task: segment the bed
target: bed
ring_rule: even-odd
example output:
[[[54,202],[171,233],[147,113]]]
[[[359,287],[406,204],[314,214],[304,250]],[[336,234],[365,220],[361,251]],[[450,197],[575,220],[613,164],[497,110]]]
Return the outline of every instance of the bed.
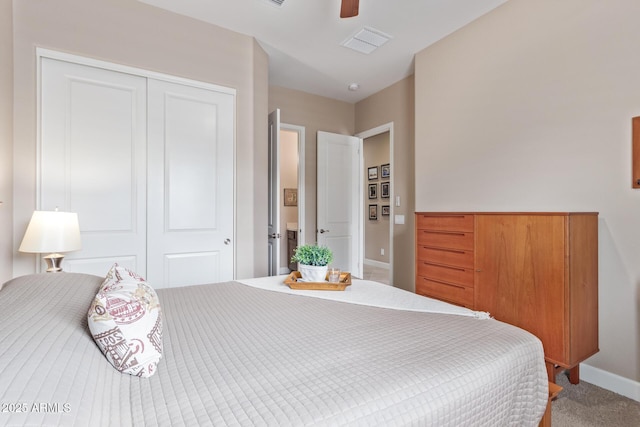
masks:
[[[104,278],[80,273],[32,274],[6,282],[0,292],[0,425],[123,426],[303,426],[374,425],[469,426],[536,426],[546,410],[548,387],[542,344],[528,332],[474,312],[371,281],[357,280],[343,292],[290,290],[283,282],[283,276],[157,290],[164,322],[162,357],[153,376],[144,379],[114,370],[95,343],[87,327],[87,310]]]

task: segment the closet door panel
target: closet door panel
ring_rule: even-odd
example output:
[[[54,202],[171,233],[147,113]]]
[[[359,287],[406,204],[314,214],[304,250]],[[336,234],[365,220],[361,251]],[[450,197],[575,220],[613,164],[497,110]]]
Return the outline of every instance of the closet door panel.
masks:
[[[218,141],[216,133],[217,105],[212,103],[205,103],[166,92],[165,97],[165,184],[165,194],[167,211],[167,227],[169,231],[188,230],[215,230],[217,226],[218,201],[217,182],[218,167],[217,156]]]
[[[82,239],[82,250],[66,254],[64,270],[104,275],[115,261],[145,275],[146,262],[146,78],[47,58],[41,58],[41,117],[39,201],[37,209],[70,211],[78,213]]]
[[[165,286],[182,286],[231,280],[233,276],[234,160],[234,139],[233,130],[234,95],[201,88],[153,80],[149,80],[149,150],[148,157],[149,189],[148,208],[150,212],[148,223],[148,279],[154,283],[161,283]]]

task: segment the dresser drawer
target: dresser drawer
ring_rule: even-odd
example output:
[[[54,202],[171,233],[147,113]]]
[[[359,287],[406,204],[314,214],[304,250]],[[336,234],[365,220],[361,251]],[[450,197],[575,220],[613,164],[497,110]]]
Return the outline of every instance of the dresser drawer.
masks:
[[[436,231],[426,230],[417,230],[416,234],[417,244],[434,247],[454,249],[473,250],[474,242],[473,233],[471,232]]]
[[[418,246],[417,251],[417,259],[420,261],[426,261],[431,263],[440,264],[470,268],[474,268],[474,262],[473,251],[469,250],[453,249],[434,248],[426,246]]]
[[[474,295],[473,288],[452,284],[434,281],[424,277],[418,277],[416,285],[416,293],[425,296],[441,300],[473,309]]]
[[[433,215],[417,214],[416,223],[416,227],[419,229],[442,230],[451,231],[474,231],[474,215],[451,214]]]
[[[432,264],[423,261],[419,261],[417,265],[417,275],[446,282],[459,284],[473,287],[474,283],[474,272],[473,268],[467,268],[447,266]]]

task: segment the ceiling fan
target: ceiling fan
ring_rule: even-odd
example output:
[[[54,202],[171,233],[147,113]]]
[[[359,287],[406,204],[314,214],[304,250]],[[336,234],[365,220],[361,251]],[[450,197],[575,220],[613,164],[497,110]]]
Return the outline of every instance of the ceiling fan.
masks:
[[[359,12],[359,0],[342,0],[340,14],[340,18],[348,18],[357,16]]]

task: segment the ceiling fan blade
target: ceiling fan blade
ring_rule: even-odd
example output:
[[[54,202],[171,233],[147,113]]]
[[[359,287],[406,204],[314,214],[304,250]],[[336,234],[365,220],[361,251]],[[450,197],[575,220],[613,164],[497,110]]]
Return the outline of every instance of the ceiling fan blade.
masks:
[[[340,18],[348,18],[353,17],[358,15],[359,11],[359,0],[342,0],[340,14]]]

